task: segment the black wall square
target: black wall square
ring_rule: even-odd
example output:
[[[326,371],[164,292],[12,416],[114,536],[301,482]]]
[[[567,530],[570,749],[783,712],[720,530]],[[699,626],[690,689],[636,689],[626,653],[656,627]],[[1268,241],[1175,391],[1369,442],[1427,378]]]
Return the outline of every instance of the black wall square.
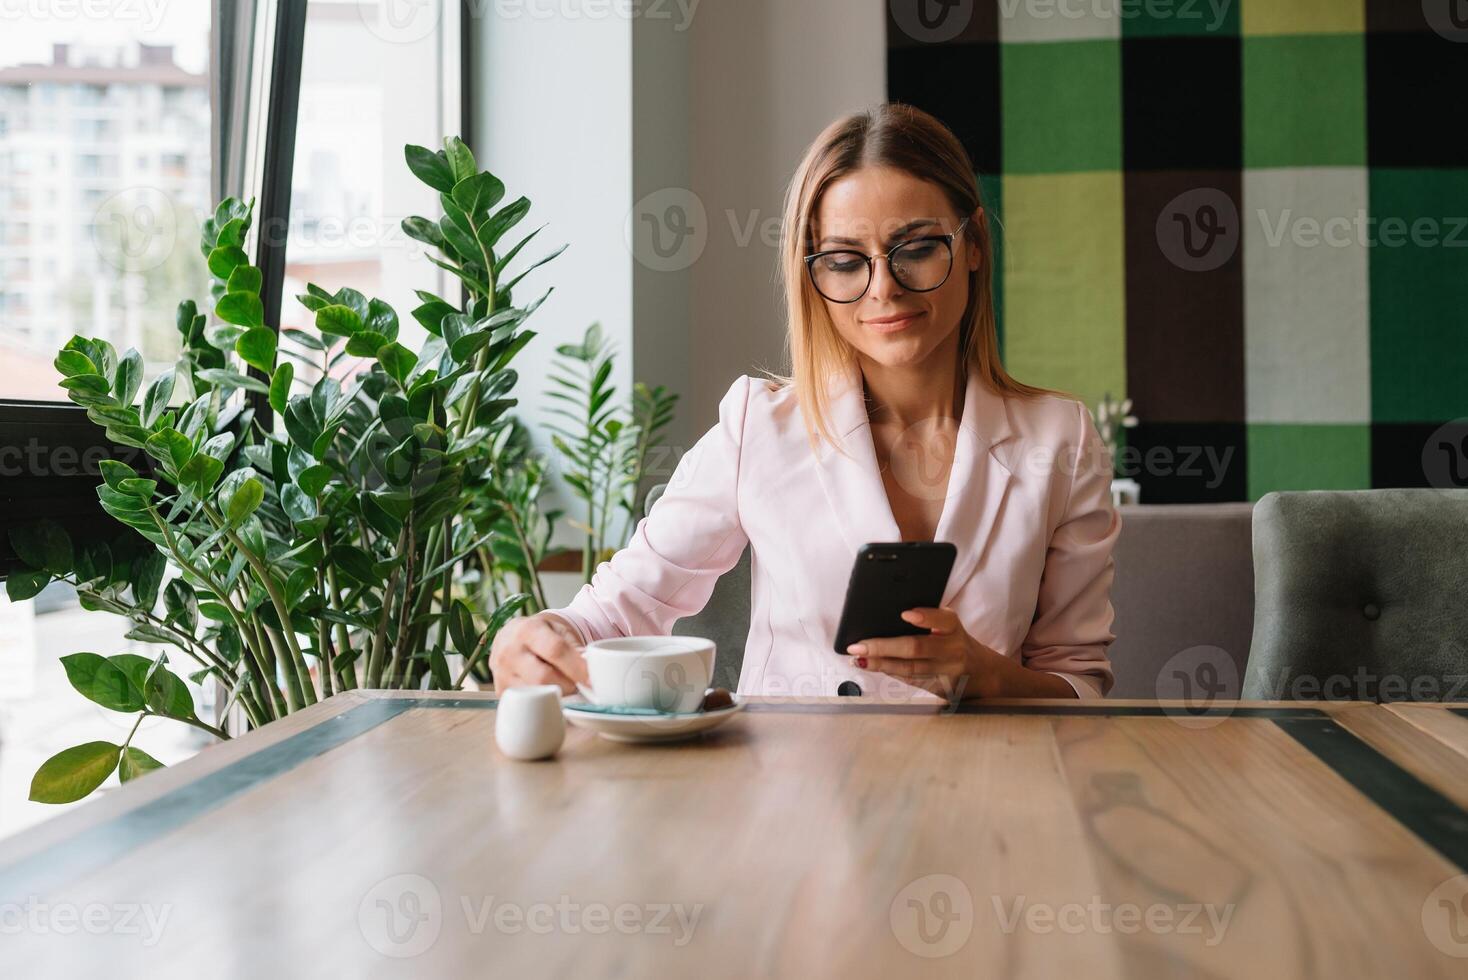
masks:
[[[1378,423],[1371,425],[1371,466],[1373,487],[1409,487],[1468,488],[1468,459],[1463,442],[1468,435],[1468,423]]]
[[[1239,38],[1221,37],[1177,38],[1125,38],[1122,43],[1123,137],[1124,167],[1129,170],[1150,169],[1213,170],[1236,169],[1242,165],[1242,120],[1241,53]]]
[[[1456,43],[1436,34],[1383,33],[1366,35],[1368,163],[1373,167],[1468,167],[1468,111],[1464,108],[1468,90],[1468,44]]]
[[[1202,503],[1246,500],[1248,478],[1246,425],[1242,422],[1143,422],[1126,431],[1126,445],[1121,454],[1118,475],[1135,479],[1140,483],[1142,503]]]
[[[937,45],[888,49],[889,99],[914,105],[931,113],[949,126],[963,143],[979,173],[998,173],[1001,167],[1001,112],[999,44],[990,43]]]

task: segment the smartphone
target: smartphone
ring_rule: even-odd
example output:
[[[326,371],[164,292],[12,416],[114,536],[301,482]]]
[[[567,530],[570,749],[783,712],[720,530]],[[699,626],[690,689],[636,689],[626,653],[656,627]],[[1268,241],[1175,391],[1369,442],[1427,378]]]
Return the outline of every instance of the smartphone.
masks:
[[[848,584],[842,615],[837,629],[834,648],[837,653],[845,654],[847,645],[867,639],[928,633],[928,629],[905,622],[900,615],[905,610],[917,607],[936,607],[940,605],[956,555],[956,546],[947,542],[866,543],[858,551]]]

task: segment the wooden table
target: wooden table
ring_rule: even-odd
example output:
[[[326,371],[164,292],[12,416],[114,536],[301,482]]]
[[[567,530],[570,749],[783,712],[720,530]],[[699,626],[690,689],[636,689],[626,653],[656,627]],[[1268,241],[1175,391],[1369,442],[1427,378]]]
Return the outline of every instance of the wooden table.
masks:
[[[6,976],[246,975],[253,977],[667,976],[1260,977],[1465,977],[1468,966],[1468,850],[1468,752],[1451,713],[1425,725],[1409,710],[1367,705],[1221,705],[1199,718],[1177,706],[1138,702],[994,704],[953,713],[845,699],[757,702],[733,723],[690,744],[654,746],[615,745],[574,729],[557,761],[514,764],[493,749],[493,698],[352,692],[152,775],[0,845],[0,966]]]

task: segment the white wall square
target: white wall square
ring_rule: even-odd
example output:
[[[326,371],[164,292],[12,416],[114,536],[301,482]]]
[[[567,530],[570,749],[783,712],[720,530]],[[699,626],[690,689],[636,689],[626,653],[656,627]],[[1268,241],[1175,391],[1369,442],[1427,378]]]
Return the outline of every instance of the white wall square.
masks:
[[[1371,383],[1370,379],[1368,186],[1366,168],[1248,169],[1243,176],[1244,303],[1247,419],[1252,422],[1361,423],[1371,421]]]

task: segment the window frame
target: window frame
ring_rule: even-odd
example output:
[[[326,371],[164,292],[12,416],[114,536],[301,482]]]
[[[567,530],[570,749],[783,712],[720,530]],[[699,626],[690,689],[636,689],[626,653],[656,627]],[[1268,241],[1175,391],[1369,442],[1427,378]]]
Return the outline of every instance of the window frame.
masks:
[[[258,196],[254,225],[256,265],[261,269],[265,323],[280,330],[296,136],[309,0],[212,0],[211,39],[211,186],[216,199],[257,186]],[[0,398],[0,579],[25,566],[12,551],[9,530],[47,518],[59,522],[76,541],[116,533],[120,525],[102,510],[95,490],[102,480],[97,461],[122,458],[141,472],[152,472],[152,462],[143,451],[111,442],[80,406],[64,400],[42,401]],[[473,39],[471,0],[442,0],[442,30],[458,32],[457,43],[443,44],[445,96],[457,100],[462,137],[469,142]],[[246,393],[258,419],[270,426],[274,417],[265,395]],[[29,452],[52,461],[30,473],[24,463]],[[51,473],[60,459],[78,459],[75,472]],[[17,448],[21,458],[21,472],[8,472]],[[220,57],[225,46],[231,48],[229,57]],[[256,368],[249,374],[264,377]]]

